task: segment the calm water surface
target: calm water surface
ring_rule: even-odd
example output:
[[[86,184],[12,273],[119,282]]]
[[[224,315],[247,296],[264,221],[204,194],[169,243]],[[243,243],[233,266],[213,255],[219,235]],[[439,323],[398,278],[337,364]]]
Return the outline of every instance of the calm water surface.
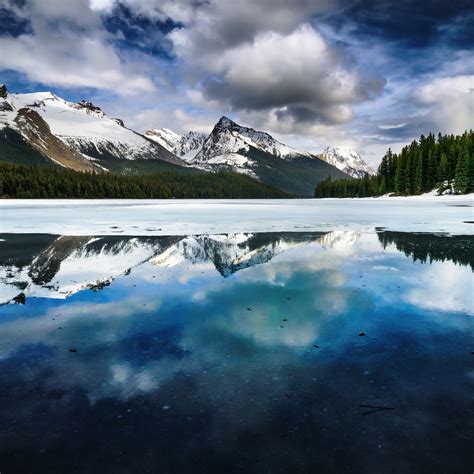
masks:
[[[473,296],[474,237],[392,232],[339,231],[326,233],[278,233],[156,237],[20,235],[0,234],[0,420],[0,473],[186,473],[190,472],[355,473],[472,473],[474,466],[474,319]]]

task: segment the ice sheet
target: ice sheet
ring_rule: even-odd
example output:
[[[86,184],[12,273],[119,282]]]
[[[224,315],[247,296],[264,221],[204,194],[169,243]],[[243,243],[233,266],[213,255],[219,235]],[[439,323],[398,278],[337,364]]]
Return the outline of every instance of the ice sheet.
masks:
[[[443,232],[453,234],[474,234],[473,195],[463,196],[429,196],[404,198],[297,200],[0,200],[0,233],[47,233],[65,235],[181,235],[212,233],[265,232],[280,231],[324,231],[344,229],[372,230],[376,227],[384,227],[390,230],[417,232]]]

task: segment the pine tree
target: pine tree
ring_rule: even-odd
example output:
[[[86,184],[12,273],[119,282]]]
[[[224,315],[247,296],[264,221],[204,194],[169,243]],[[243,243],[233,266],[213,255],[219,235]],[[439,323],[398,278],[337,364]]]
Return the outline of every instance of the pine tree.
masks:
[[[436,183],[437,179],[437,168],[436,159],[434,155],[434,145],[433,148],[429,150],[428,155],[428,164],[427,177],[426,190],[428,191],[433,189]]]
[[[456,167],[455,176],[455,182],[454,184],[456,192],[461,193],[465,193],[469,188],[469,153],[466,147],[460,152]]]
[[[470,152],[469,151],[468,164],[468,187],[467,192],[474,192],[474,148],[473,146]]]
[[[437,178],[439,183],[442,184],[447,180],[449,179],[449,171],[447,155],[445,153],[441,153],[439,165],[438,164]]]
[[[413,193],[417,195],[422,193],[423,187],[423,165],[421,151],[416,155],[415,166],[415,173],[413,187]]]

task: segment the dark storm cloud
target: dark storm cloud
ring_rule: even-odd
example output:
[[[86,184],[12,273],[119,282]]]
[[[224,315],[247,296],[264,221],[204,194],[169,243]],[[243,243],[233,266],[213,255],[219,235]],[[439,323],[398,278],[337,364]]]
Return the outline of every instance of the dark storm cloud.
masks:
[[[361,0],[359,1],[348,1],[341,10],[329,14],[325,19],[331,24],[338,27],[343,27],[351,24],[358,36],[363,36],[376,38],[380,41],[395,41],[403,43],[404,47],[424,48],[438,42],[441,37],[455,47],[469,47],[473,45],[474,37],[472,30],[472,22],[474,18],[473,2],[469,0],[429,0],[425,1],[413,0],[402,0],[395,2],[388,0]]]
[[[153,18],[138,14],[123,3],[118,3],[111,12],[102,15],[103,22],[106,29],[118,38],[114,41],[120,48],[127,49],[137,49],[144,53],[153,55],[165,59],[172,59],[174,56],[172,50],[172,44],[166,36],[174,29],[182,27],[182,23],[176,22],[169,18]]]
[[[192,8],[186,23],[187,33],[195,51],[205,55],[211,52],[229,49],[251,41],[258,35],[267,32],[274,32],[284,34],[289,34],[300,25],[316,14],[330,11],[336,0],[277,0],[237,0],[230,3],[214,0],[198,3],[181,0],[177,2]]]
[[[15,37],[26,33],[30,32],[30,26],[28,21],[18,16],[12,9],[7,6],[0,6],[0,35],[5,35],[7,34]]]

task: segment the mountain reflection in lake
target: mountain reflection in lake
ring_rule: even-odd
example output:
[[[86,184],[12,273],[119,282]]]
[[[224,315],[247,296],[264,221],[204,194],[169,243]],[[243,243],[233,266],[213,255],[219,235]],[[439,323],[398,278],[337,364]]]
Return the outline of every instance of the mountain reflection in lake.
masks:
[[[392,232],[367,233],[338,231],[329,233],[281,233],[154,237],[81,237],[0,234],[0,391],[0,473],[246,472],[451,473],[472,472],[474,361],[472,278],[474,238]]]

